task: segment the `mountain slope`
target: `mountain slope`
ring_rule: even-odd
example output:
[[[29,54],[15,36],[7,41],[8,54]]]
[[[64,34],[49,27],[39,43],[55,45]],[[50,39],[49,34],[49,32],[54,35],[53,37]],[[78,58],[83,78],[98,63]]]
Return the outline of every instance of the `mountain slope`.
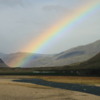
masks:
[[[77,66],[75,67],[78,67],[82,69],[100,69],[100,53],[97,54],[97,55],[87,61],[86,61],[82,63],[81,63]]]
[[[53,55],[45,54],[36,54],[32,53],[20,52],[16,52],[18,53],[14,53],[8,54],[5,56],[6,55],[0,57],[9,65],[9,66],[14,67],[13,65],[15,65],[19,60],[20,59],[29,55],[30,55],[32,56],[28,59],[28,63],[29,65],[32,61],[32,65],[34,62],[34,66],[35,66],[39,65],[40,67],[40,63],[42,66],[43,62],[42,63],[42,64],[37,61],[40,60],[41,62],[41,60],[46,58],[47,59],[51,57]],[[26,66],[29,66],[27,64],[26,62]],[[24,67],[25,67],[25,66],[24,65]]]
[[[2,61],[4,60],[0,59],[0,68],[4,68],[9,67]]]
[[[36,68],[34,69],[41,70],[61,70],[59,71],[64,70],[65,71],[66,70],[70,70],[68,69],[73,70],[86,69],[100,69],[100,53],[99,53],[90,59],[86,61],[80,63],[76,63],[71,65],[60,66],[48,67],[44,67],[40,68],[42,67]]]
[[[9,75],[68,75],[72,76],[70,75],[74,76],[72,75],[77,76],[75,75],[82,76],[100,76],[100,53],[98,54],[92,58],[84,62],[80,63],[77,64],[77,63],[73,65],[58,66],[48,67],[43,67],[27,68],[1,68],[0,70],[0,74],[2,75],[6,75],[4,74]],[[0,62],[3,63],[2,59]]]
[[[53,75],[51,74],[56,75],[71,75],[86,76],[100,76],[100,53],[97,54],[97,55],[90,59],[86,61],[79,64],[80,63],[73,64],[75,65],[71,65],[67,66],[69,65],[62,66],[48,67],[44,67],[34,68],[34,72],[36,74],[35,72],[38,72],[38,74],[42,74],[47,75],[45,74]]]
[[[28,55],[34,55],[32,56],[31,56],[26,64],[25,64],[21,66],[17,66],[19,67],[23,67],[27,68],[28,66],[28,68],[35,67],[41,67],[56,66],[62,66],[71,64],[79,62],[82,62],[87,60],[91,58],[100,52],[100,40],[99,40],[95,42],[87,45],[76,47],[65,51],[58,54],[52,55],[39,54],[25,53],[21,53],[23,52],[17,53],[9,54],[1,58],[10,66],[14,66],[13,65],[14,62],[15,64],[20,58],[25,56]],[[13,62],[12,64],[11,62],[13,61]]]
[[[81,62],[89,59],[96,55],[96,54],[100,52],[100,40],[98,41],[97,41],[93,43],[87,45],[81,46],[74,48],[68,50],[60,53],[56,55],[55,55],[53,60],[54,61],[50,62],[49,66],[50,64],[54,66],[55,64],[55,66],[58,65],[62,65],[60,66],[65,65],[66,65],[78,62]]]
[[[25,67],[39,67],[46,66],[44,67],[48,66],[46,67],[51,66],[60,66],[67,65],[79,62],[82,62],[87,60],[91,58],[96,55],[96,54],[100,52],[100,40],[99,40],[95,42],[87,45],[76,47],[65,51],[60,53],[47,58],[47,57],[42,58],[40,59],[36,59],[38,60],[28,62]]]

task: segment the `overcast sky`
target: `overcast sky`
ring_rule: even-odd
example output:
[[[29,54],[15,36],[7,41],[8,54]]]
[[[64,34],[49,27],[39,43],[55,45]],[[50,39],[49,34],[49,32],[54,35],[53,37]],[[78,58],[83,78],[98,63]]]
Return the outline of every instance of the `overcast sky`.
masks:
[[[0,0],[0,52],[7,53],[23,51],[22,48],[26,46],[30,41],[35,39],[47,29],[49,29],[49,27],[55,24],[56,24],[57,20],[63,18],[64,14],[69,15],[69,14],[74,12],[77,7],[81,7],[83,5],[87,4],[87,2],[91,2],[91,0]],[[46,46],[38,52],[36,53],[58,53],[76,46],[87,44],[95,41],[100,39],[100,7],[97,8],[99,9],[97,9],[91,13],[92,14],[88,17],[82,22],[70,31],[70,33],[61,33],[62,36],[58,38],[59,37],[55,37],[55,38],[52,42],[47,44],[47,46]],[[95,0],[99,2],[100,4],[100,0]]]

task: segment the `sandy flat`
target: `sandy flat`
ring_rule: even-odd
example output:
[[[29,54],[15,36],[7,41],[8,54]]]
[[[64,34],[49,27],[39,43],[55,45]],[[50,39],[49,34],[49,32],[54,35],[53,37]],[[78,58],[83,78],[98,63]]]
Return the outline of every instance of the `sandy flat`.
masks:
[[[79,92],[67,90],[54,88],[42,86],[29,83],[13,82],[12,80],[14,79],[0,79],[0,100],[100,100],[100,96],[98,96],[86,93]]]

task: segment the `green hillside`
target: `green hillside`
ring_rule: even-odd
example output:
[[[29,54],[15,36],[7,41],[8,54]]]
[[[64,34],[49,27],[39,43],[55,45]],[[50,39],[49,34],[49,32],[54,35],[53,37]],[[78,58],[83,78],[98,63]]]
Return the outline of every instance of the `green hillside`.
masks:
[[[98,54],[89,60],[79,64],[79,65],[74,66],[81,69],[100,69],[100,53]]]
[[[60,66],[48,67],[50,66],[45,67],[41,67],[29,68],[3,68],[5,67],[0,68],[0,74],[3,75],[61,75],[76,76],[100,76],[100,53],[98,54],[89,60],[81,63],[77,63],[72,65]],[[3,63],[2,60],[1,63]]]

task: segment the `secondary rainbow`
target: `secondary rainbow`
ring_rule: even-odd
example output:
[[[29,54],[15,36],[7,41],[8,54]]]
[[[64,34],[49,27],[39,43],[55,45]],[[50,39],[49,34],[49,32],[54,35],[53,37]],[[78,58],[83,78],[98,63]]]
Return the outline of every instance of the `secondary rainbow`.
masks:
[[[30,41],[30,43],[23,48],[23,50],[32,52],[33,53],[34,53],[42,49],[45,45],[50,43],[50,41],[60,34],[62,34],[62,33],[65,29],[66,31],[71,30],[76,26],[79,21],[85,19],[83,18],[88,18],[91,13],[97,10],[100,6],[99,4],[100,2],[97,1],[96,3],[96,1],[94,2],[91,1],[79,8],[77,8],[77,10],[73,13],[68,16],[68,15],[63,17],[60,21],[58,21],[52,26],[39,36],[34,40]],[[29,59],[29,58],[34,55],[31,54],[27,54],[29,55],[26,55],[20,58],[17,57],[17,58],[11,61],[11,65],[15,67],[21,66],[25,64]]]

